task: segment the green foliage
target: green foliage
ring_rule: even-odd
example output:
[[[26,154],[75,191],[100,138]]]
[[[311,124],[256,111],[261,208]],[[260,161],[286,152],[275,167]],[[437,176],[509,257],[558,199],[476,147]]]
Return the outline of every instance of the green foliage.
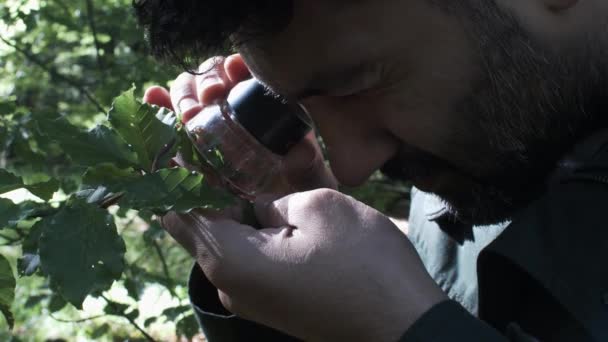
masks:
[[[176,116],[171,112],[165,109],[150,106],[136,101],[134,95],[134,88],[132,88],[115,99],[108,116],[109,121],[136,153],[140,167],[144,170],[149,172],[153,169],[157,169],[159,165],[167,165],[168,158],[174,155],[174,151],[175,141],[177,134],[174,128],[176,124]],[[159,151],[167,149],[166,153],[162,154],[162,160],[157,159]]]
[[[16,283],[13,274],[12,269],[8,260],[4,256],[0,255],[0,309],[10,327],[12,327],[14,323],[14,319],[12,314],[10,310],[10,307],[14,299],[15,289]]]
[[[158,216],[170,210],[187,211],[197,207],[222,208],[232,202],[230,195],[209,186],[202,175],[180,168],[168,168],[169,159],[176,154],[188,165],[197,165],[199,159],[173,112],[141,103],[142,90],[153,84],[165,86],[181,71],[156,62],[149,57],[139,29],[130,10],[132,0],[64,1],[0,0],[0,196],[11,191],[11,198],[0,198],[0,248],[5,257],[0,257],[0,309],[13,329],[9,334],[0,323],[0,340],[94,339],[123,340],[151,339],[146,331],[154,331],[158,340],[175,339],[176,335],[191,337],[199,330],[187,303],[186,283],[192,259],[166,235],[157,221]],[[393,191],[384,183],[352,190],[356,197],[373,203],[378,209],[386,209],[403,190]],[[159,314],[149,315],[144,309],[153,291],[166,299]],[[11,266],[16,259],[17,279]]]
[[[80,309],[87,294],[109,289],[115,279],[119,278],[124,268],[123,258],[125,251],[124,243],[117,233],[112,215],[94,205],[83,203],[76,203],[64,208],[54,216],[44,219],[44,223],[39,240],[39,250],[42,270],[50,279],[52,286],[69,302]]]

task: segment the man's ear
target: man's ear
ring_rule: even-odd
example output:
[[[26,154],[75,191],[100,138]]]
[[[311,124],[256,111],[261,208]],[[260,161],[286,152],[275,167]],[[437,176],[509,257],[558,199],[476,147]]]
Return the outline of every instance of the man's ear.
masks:
[[[557,12],[559,12],[567,10],[575,6],[579,3],[579,0],[542,0],[547,8],[552,11]]]

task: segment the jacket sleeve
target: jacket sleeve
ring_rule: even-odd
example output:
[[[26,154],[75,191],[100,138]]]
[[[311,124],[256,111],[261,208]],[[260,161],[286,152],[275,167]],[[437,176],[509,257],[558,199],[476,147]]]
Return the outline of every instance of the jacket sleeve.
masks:
[[[506,336],[502,334],[482,321],[473,316],[457,302],[451,300],[447,300],[433,307],[412,325],[401,338],[398,342],[417,342],[480,341],[507,342],[534,342],[538,340],[528,335],[515,325],[508,327]]]
[[[189,283],[189,294],[192,305],[198,321],[206,338],[210,342],[263,341],[275,342],[290,342],[299,340],[270,328],[253,322],[242,319],[228,312],[222,305],[219,299],[217,289],[209,282],[200,268],[195,265],[190,276]]]

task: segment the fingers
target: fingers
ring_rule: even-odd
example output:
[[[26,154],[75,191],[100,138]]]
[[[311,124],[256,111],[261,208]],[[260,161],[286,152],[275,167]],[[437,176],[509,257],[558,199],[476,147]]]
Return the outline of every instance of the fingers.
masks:
[[[195,82],[197,97],[198,101],[204,106],[211,104],[226,97],[228,91],[232,88],[232,84],[226,72],[224,65],[225,58],[221,57],[214,57],[205,61],[199,68],[200,75],[195,75]]]
[[[230,80],[233,85],[246,80],[251,77],[251,73],[240,54],[235,54],[226,58],[224,65],[226,74]]]
[[[326,165],[320,148],[315,137],[314,132],[311,132],[300,142],[291,149],[284,160],[285,171],[289,182],[294,188],[300,191],[306,191],[321,188],[337,189],[337,181],[330,170]]]
[[[194,211],[187,214],[170,213],[164,216],[161,221],[165,230],[196,259],[201,268],[210,281],[219,289],[231,289],[242,283],[243,278],[253,279],[266,263],[263,250],[269,238],[267,233],[261,233],[249,226],[243,225],[231,220],[224,219],[220,217],[212,218],[207,213],[203,216],[200,212]]]
[[[214,57],[209,59],[200,65],[198,69],[199,75],[193,75],[189,73],[182,73],[175,81],[171,88],[170,97],[172,106],[182,117],[182,121],[186,122],[196,115],[203,107],[219,101],[225,98],[234,85],[250,77],[250,72],[240,55],[236,54],[227,58],[219,57]]]
[[[158,86],[152,86],[146,90],[143,98],[143,102],[172,110],[173,110],[173,106],[171,102],[171,98],[169,92],[165,88]]]
[[[170,92],[171,102],[175,111],[182,116],[182,122],[186,122],[197,114],[202,108],[197,99],[196,88],[194,83],[195,79],[194,75],[187,73],[182,73],[176,79],[171,87]]]

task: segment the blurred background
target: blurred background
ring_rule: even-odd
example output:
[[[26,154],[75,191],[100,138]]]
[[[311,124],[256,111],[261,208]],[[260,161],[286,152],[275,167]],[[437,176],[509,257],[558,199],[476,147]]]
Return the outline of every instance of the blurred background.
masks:
[[[148,56],[143,36],[133,17],[130,0],[1,0],[0,9],[0,167],[20,176],[26,185],[56,179],[60,182],[48,203],[59,202],[78,188],[83,169],[70,165],[69,160],[37,138],[30,125],[38,118],[61,116],[86,130],[104,119],[114,97],[135,85],[139,98],[147,86],[156,84],[167,86],[182,70],[156,62]],[[204,340],[188,304],[186,282],[192,263],[190,257],[155,224],[149,215],[112,207],[111,211],[127,248],[125,273],[104,295],[106,299],[88,297],[80,311],[51,291],[48,279],[35,274],[28,276],[17,276],[17,260],[21,257],[27,224],[10,231],[0,230],[0,253],[9,259],[17,279],[15,298],[11,307],[15,321],[12,331],[0,317],[0,341],[154,341]],[[408,186],[387,182],[381,175],[375,175],[364,187],[343,190],[383,211],[393,213],[399,221],[407,214]],[[27,190],[21,189],[2,195],[16,203],[42,200]]]

